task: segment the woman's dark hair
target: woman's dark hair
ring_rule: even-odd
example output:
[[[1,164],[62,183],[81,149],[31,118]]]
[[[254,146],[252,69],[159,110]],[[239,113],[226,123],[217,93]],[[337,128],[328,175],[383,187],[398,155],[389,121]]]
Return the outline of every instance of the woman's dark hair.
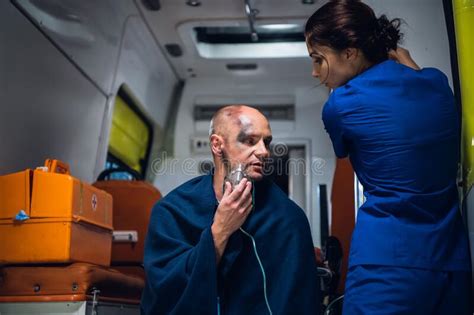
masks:
[[[351,47],[361,49],[367,59],[372,62],[378,63],[388,59],[388,52],[392,49],[396,49],[397,45],[403,36],[400,32],[401,19],[397,19],[389,20],[384,14],[377,18],[373,10],[367,5],[357,0],[334,0],[327,3],[319,9],[308,19],[305,29],[305,35],[309,44],[312,45],[316,44],[330,47],[338,51]]]

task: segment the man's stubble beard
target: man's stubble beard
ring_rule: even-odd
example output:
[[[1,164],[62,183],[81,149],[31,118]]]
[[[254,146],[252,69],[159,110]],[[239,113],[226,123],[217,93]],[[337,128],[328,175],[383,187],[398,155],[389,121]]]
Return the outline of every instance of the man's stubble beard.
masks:
[[[220,158],[220,159],[223,164],[225,172],[224,177],[228,176],[230,173],[232,169],[232,164],[225,149],[222,149],[222,154]],[[245,164],[245,168],[244,170],[247,175],[253,181],[259,181],[266,177],[265,170],[264,172],[266,165],[267,161],[266,159],[262,161],[262,167],[263,173],[262,173],[260,178],[256,179],[257,178],[251,178],[247,172],[248,165]]]
[[[222,149],[222,154],[220,158],[221,161],[224,167],[225,172],[224,176],[230,175],[228,174],[230,173],[232,166],[230,160],[229,160],[227,152],[226,153],[225,149]]]

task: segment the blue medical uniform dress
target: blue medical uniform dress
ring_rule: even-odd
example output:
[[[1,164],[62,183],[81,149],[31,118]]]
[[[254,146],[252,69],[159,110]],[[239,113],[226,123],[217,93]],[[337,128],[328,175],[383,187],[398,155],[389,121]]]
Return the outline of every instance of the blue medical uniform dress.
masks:
[[[323,121],[332,141],[336,156],[342,158],[348,156],[358,177],[364,188],[365,202],[358,211],[356,226],[352,238],[349,261],[349,267],[374,265],[413,268],[435,271],[470,271],[470,260],[467,235],[460,215],[456,180],[459,158],[460,128],[459,115],[446,76],[437,69],[428,68],[418,71],[389,60],[372,67],[333,91],[323,109]]]
[[[258,258],[255,253],[252,239],[238,229],[231,237],[219,265],[217,266],[211,227],[217,204],[212,182],[212,176],[208,175],[195,178],[179,187],[160,200],[153,209],[146,241],[144,262],[147,280],[141,303],[141,310],[143,315],[262,315],[269,314],[265,292],[272,314],[289,315],[319,314],[319,282],[316,276],[316,268],[314,250],[308,221],[303,211],[293,202],[271,181],[263,180],[254,185],[254,207],[242,228],[254,238]],[[264,282],[260,263],[264,270],[266,281]]]

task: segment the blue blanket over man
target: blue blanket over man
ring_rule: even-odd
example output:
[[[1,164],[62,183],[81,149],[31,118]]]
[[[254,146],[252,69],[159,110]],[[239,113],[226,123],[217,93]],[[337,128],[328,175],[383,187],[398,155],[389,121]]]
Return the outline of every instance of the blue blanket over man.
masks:
[[[318,283],[310,229],[305,213],[294,203],[273,183],[266,179],[254,183],[254,208],[242,226],[243,230],[253,236],[264,273],[261,268],[250,237],[240,230],[235,231],[230,238],[221,260],[217,266],[211,227],[217,204],[211,175],[205,175],[191,180],[177,188],[157,203],[152,212],[145,248],[145,266],[147,281],[142,300],[142,314],[148,315],[173,314],[193,314],[260,315],[269,314],[269,307],[273,314],[318,314]],[[268,308],[265,299],[265,291],[268,299]],[[264,288],[264,274],[267,282]]]

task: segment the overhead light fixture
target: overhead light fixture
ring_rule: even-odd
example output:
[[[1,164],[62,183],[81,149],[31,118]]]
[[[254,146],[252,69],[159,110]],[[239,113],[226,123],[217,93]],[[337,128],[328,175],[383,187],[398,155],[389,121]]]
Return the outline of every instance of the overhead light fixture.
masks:
[[[299,27],[299,25],[297,24],[269,24],[267,25],[260,25],[261,28],[269,30],[288,30],[293,29]]]
[[[199,0],[187,0],[186,3],[188,5],[193,7],[197,7],[201,5],[201,1]]]
[[[313,4],[316,2],[313,0],[302,0],[302,3],[305,4]]]

